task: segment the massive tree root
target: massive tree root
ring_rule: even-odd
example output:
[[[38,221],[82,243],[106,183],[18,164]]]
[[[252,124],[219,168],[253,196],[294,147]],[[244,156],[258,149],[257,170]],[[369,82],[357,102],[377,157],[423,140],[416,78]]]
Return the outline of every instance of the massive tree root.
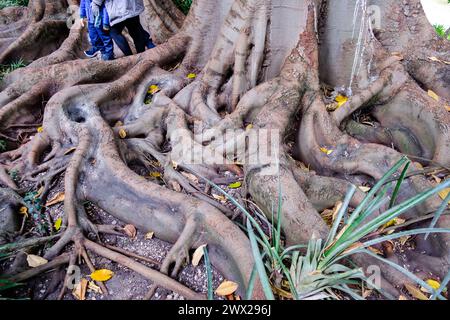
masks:
[[[247,193],[269,218],[282,188],[281,224],[288,245],[302,243],[313,237],[326,237],[329,228],[318,212],[332,207],[345,196],[350,183],[371,185],[406,153],[425,166],[431,164],[449,168],[450,116],[442,105],[428,96],[422,86],[431,86],[445,98],[446,77],[426,77],[422,69],[414,65],[415,58],[395,54],[362,22],[365,49],[356,64],[369,65],[370,70],[352,69],[353,59],[337,66],[324,58],[320,51],[337,53],[353,41],[340,38],[340,43],[330,43],[319,27],[326,24],[337,1],[297,1],[265,0],[207,1],[197,0],[185,20],[177,9],[164,1],[146,1],[145,23],[160,46],[141,54],[108,62],[78,59],[84,31],[77,27],[56,33],[66,39],[47,39],[53,45],[25,57],[18,50],[28,38],[38,41],[43,29],[58,25],[67,17],[60,14],[74,3],[47,1],[43,14],[40,1],[31,1],[28,9],[19,10],[6,24],[23,33],[1,50],[1,62],[23,57],[33,63],[4,78],[0,95],[0,129],[8,144],[8,151],[0,155],[0,182],[9,188],[22,191],[6,172],[18,171],[22,181],[44,186],[44,196],[55,177],[65,171],[64,228],[60,238],[45,254],[51,265],[74,264],[78,254],[93,270],[88,251],[120,263],[152,280],[156,284],[178,292],[191,299],[200,296],[171,279],[189,259],[189,250],[207,243],[213,265],[229,279],[239,283],[239,294],[244,295],[254,264],[247,236],[226,216],[234,216],[230,209],[212,198],[208,190],[188,179],[193,175],[219,182],[224,171],[232,172],[234,179],[243,178]],[[161,266],[159,273],[89,239],[87,235],[114,231],[109,227],[95,225],[89,220],[82,203],[88,200],[115,217],[174,244]],[[450,238],[440,235],[427,240],[417,239],[418,253],[411,253],[407,264],[442,277],[449,267]],[[351,74],[349,102],[333,111],[329,111],[319,77],[337,88],[343,79],[332,75]],[[423,175],[413,175],[405,181],[401,199],[429,188],[430,184]],[[151,182],[130,169],[134,163],[149,169],[156,167],[163,172],[164,185]],[[406,279],[385,266],[383,287],[394,294]],[[431,213],[441,203],[436,196],[406,216],[415,217]],[[19,138],[17,125],[33,127],[41,122],[43,130],[30,138]],[[372,127],[355,121],[355,114],[370,113],[377,123]],[[40,270],[32,269],[16,276],[20,280],[35,276]],[[32,14],[34,27],[24,28],[21,18]],[[364,198],[364,192],[358,191],[351,203],[354,207]],[[356,256],[355,261],[364,267],[375,262]],[[448,229],[450,220],[444,215],[437,224]],[[264,298],[258,283],[253,292],[253,298]],[[76,245],[67,253],[62,253],[70,242]],[[316,171],[307,171],[300,161]],[[259,157],[269,152],[272,156],[267,159]],[[3,25],[5,38],[9,29]]]

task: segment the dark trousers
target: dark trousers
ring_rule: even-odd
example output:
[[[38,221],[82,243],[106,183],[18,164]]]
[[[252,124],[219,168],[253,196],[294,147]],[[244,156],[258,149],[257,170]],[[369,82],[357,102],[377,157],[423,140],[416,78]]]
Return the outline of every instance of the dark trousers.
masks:
[[[139,53],[144,52],[147,44],[150,40],[150,35],[142,26],[139,19],[139,16],[137,16],[123,21],[111,27],[111,35],[114,40],[123,53],[127,56],[132,55],[131,49],[126,39],[122,33],[125,27],[128,31],[128,32],[132,38],[137,52]]]
[[[105,60],[110,60],[114,59],[114,49],[113,40],[110,34],[101,27],[97,28],[93,23],[88,23],[88,31],[91,44],[94,51],[101,51],[102,55]]]

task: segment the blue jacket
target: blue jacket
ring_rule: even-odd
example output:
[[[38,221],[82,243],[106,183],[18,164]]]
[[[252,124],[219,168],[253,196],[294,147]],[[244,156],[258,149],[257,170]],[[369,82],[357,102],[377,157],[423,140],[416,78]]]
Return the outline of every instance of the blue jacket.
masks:
[[[92,0],[81,0],[80,5],[80,18],[87,18],[88,22],[91,23],[95,23],[95,18],[92,13],[91,8],[91,4]],[[109,17],[108,13],[104,4],[101,6],[102,18],[102,25],[105,26],[110,26]]]

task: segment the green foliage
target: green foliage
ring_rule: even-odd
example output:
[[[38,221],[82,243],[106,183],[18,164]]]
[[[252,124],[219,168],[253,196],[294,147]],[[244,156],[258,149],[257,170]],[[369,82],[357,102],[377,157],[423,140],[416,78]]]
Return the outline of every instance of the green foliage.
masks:
[[[7,148],[6,141],[5,141],[1,139],[0,140],[0,152],[3,152],[7,150]]]
[[[7,279],[4,279],[0,278],[0,301],[3,300],[10,300],[9,298],[3,297],[2,292],[4,292],[8,290],[22,285],[23,284],[13,282]]]
[[[48,225],[45,214],[43,212],[43,206],[41,198],[38,196],[38,192],[34,191],[35,192],[30,192],[26,193],[23,199],[25,203],[28,210],[28,213],[31,217],[36,223],[37,229],[41,235],[45,234],[52,231],[52,227]]]
[[[22,6],[27,6],[29,1],[27,0],[0,0],[0,9],[7,8],[5,7]]]
[[[446,26],[440,25],[436,25],[438,24],[434,25],[435,30],[437,34],[441,37],[446,37],[448,41],[449,39],[450,41],[450,34],[446,36],[446,31],[447,31],[445,27]]]
[[[192,4],[192,0],[173,0],[176,6],[185,14],[187,14],[188,13],[190,8]]]
[[[19,178],[18,171],[14,169],[9,171],[9,175],[13,181],[18,182],[19,180]]]
[[[363,253],[382,261],[410,278],[431,293],[431,299],[445,299],[441,294],[450,278],[450,274],[444,280],[439,289],[435,290],[428,284],[403,267],[381,257],[368,249],[383,242],[398,239],[402,237],[434,233],[450,233],[450,229],[436,229],[433,223],[427,228],[396,232],[387,235],[380,232],[381,236],[374,239],[370,237],[399,216],[450,186],[450,180],[396,205],[395,201],[411,161],[404,157],[375,185],[356,209],[349,215],[349,204],[356,190],[355,186],[351,187],[334,221],[327,239],[311,239],[307,245],[299,245],[284,249],[282,245],[281,232],[281,186],[279,186],[279,199],[277,217],[275,226],[264,219],[264,215],[259,212],[250,212],[219,187],[205,178],[214,187],[225,196],[244,213],[247,221],[247,229],[252,247],[255,264],[248,287],[247,298],[251,297],[255,279],[258,274],[267,299],[274,299],[273,292],[286,298],[303,299],[339,299],[337,293],[345,294],[349,297],[359,300],[365,299],[358,288],[374,287],[374,283],[367,278],[361,268],[349,267],[348,258],[355,254]],[[263,220],[271,229],[270,236],[264,233],[255,216]],[[374,214],[385,205],[389,208],[378,216]],[[442,213],[444,204],[436,213],[435,222]],[[375,288],[388,298],[394,299],[379,288]],[[393,177],[398,179],[391,182]]]
[[[19,60],[6,65],[0,65],[0,81],[8,74],[19,68],[26,66],[25,62],[21,59],[19,59]]]
[[[208,252],[207,247],[205,247],[203,248],[207,277],[207,294],[208,300],[213,300],[214,295],[213,291],[212,274],[212,268]]]

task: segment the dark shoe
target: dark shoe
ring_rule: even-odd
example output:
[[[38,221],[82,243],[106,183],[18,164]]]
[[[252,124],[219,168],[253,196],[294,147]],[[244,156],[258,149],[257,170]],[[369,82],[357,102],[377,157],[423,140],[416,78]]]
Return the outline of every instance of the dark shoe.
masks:
[[[84,51],[84,53],[86,56],[86,57],[90,58],[94,58],[99,52],[99,50],[92,48],[90,50]]]
[[[146,44],[147,49],[151,49],[156,47],[157,46],[153,43],[152,38],[151,40],[150,38]]]

